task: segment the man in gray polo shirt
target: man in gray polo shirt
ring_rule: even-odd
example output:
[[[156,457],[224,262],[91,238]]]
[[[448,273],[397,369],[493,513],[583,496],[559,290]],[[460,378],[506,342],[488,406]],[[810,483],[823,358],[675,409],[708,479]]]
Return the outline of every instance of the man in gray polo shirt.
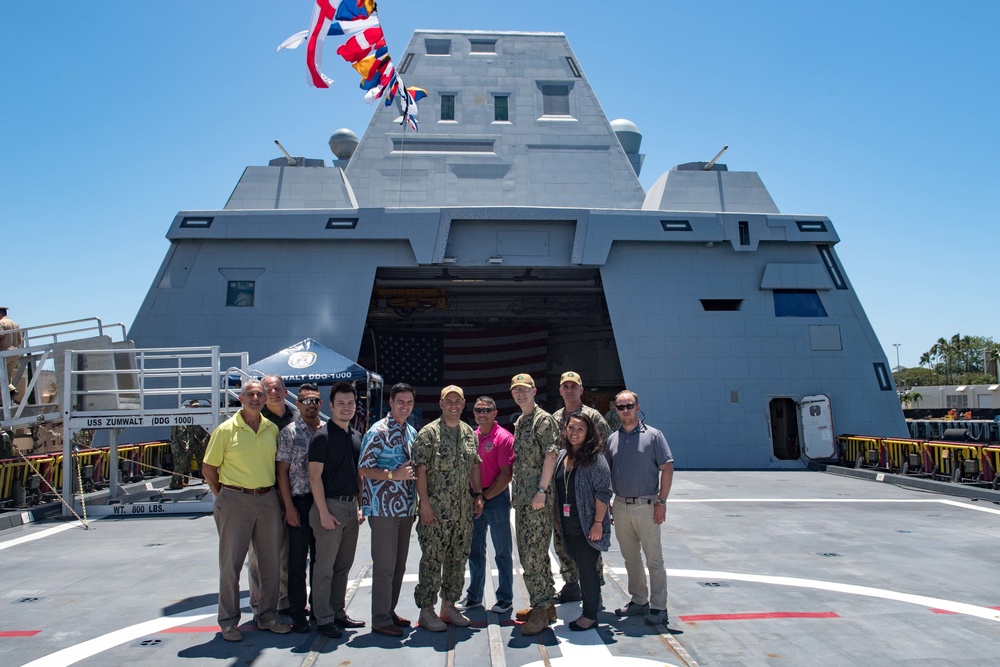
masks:
[[[638,396],[633,392],[625,389],[616,396],[614,406],[621,420],[621,427],[609,436],[606,452],[612,470],[612,486],[615,496],[612,508],[615,532],[627,570],[630,603],[614,612],[620,616],[644,615],[647,625],[667,624],[667,581],[660,538],[660,525],[665,522],[666,504],[673,478],[673,457],[663,433],[640,422]],[[642,558],[644,553],[649,574],[648,586]]]

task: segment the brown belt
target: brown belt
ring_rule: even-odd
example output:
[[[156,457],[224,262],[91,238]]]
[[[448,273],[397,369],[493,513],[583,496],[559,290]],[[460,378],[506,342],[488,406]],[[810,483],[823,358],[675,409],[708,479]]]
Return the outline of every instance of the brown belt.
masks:
[[[251,489],[227,484],[221,484],[221,487],[247,494],[254,495],[262,495],[271,491],[275,487],[270,486]]]

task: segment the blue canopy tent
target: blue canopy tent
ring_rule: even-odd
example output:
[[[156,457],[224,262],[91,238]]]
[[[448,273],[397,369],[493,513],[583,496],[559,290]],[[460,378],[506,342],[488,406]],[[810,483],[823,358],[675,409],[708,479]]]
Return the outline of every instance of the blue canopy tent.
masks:
[[[363,423],[366,429],[372,417],[376,419],[381,418],[383,378],[376,373],[371,372],[333,350],[310,338],[308,338],[250,365],[250,372],[255,375],[278,375],[282,377],[287,387],[292,388],[308,382],[320,385],[331,385],[337,382],[346,381],[352,382],[364,381],[366,385],[365,391],[359,391],[359,397],[364,397],[364,407],[369,407]]]

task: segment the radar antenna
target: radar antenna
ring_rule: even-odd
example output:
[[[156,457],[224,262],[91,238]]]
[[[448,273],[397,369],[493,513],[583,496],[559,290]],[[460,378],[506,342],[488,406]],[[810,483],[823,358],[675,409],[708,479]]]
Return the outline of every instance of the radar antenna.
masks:
[[[289,166],[297,166],[298,164],[297,160],[290,155],[283,147],[278,140],[274,140],[274,142],[283,154],[287,161]]]
[[[716,155],[712,160],[705,164],[706,165],[702,168],[707,171],[712,169],[718,160],[728,148],[728,145],[725,145]]]

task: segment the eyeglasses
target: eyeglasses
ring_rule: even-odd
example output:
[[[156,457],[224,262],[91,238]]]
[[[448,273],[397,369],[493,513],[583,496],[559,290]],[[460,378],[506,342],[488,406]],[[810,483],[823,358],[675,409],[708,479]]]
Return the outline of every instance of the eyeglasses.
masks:
[[[615,407],[617,411],[629,411],[635,409],[637,405],[636,403],[629,403],[625,404],[616,404]]]
[[[298,402],[304,405],[317,405],[322,403],[322,399],[318,398],[307,398],[303,399],[299,399]]]
[[[490,408],[474,408],[474,412],[478,414],[488,414],[494,411],[494,409]]]

